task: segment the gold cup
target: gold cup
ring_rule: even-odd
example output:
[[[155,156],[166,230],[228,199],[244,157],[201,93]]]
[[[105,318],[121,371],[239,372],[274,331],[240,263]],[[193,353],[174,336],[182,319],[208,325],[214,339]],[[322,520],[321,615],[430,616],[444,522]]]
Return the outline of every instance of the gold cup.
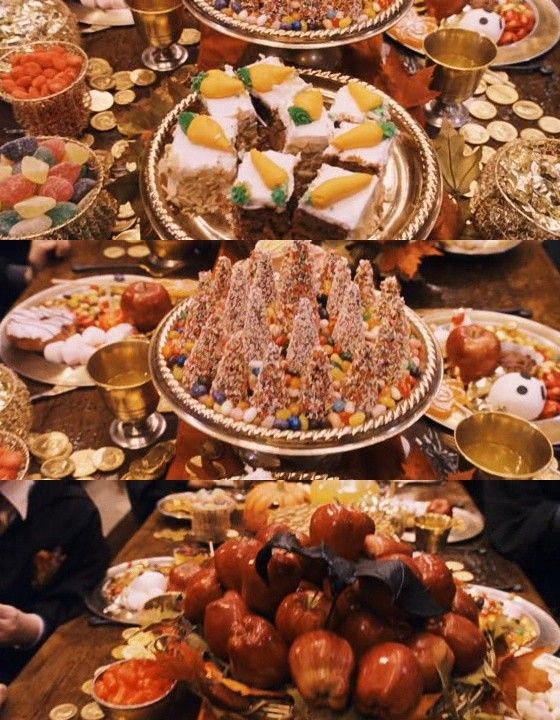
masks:
[[[100,347],[88,360],[87,369],[105,403],[116,419],[110,425],[110,435],[113,442],[123,448],[136,449],[148,446],[163,434],[166,424],[164,417],[156,411],[160,399],[150,377],[148,357],[149,353],[149,341],[145,339],[130,339]]]
[[[418,551],[434,554],[440,552],[445,548],[453,523],[452,518],[446,515],[429,513],[415,518],[415,544]]]
[[[548,438],[532,423],[516,416],[501,412],[478,412],[464,419],[459,423],[455,431],[455,442],[459,451],[467,461],[480,470],[490,479],[510,479],[515,480],[532,479],[548,470],[553,459],[553,448]]]
[[[177,43],[185,23],[184,9],[181,0],[125,0],[132,13],[136,28],[142,38],[150,46],[142,52],[142,60],[147,67],[155,71],[166,72],[176,69],[188,59],[188,51],[182,46]]]
[[[462,103],[472,96],[486,69],[496,59],[497,47],[491,39],[476,32],[459,28],[441,28],[424,37],[424,49],[428,65],[436,65],[430,88],[440,92],[440,96],[426,105],[428,123],[436,127],[441,127],[444,118],[449,119],[455,128],[466,124],[468,117],[468,110]]]

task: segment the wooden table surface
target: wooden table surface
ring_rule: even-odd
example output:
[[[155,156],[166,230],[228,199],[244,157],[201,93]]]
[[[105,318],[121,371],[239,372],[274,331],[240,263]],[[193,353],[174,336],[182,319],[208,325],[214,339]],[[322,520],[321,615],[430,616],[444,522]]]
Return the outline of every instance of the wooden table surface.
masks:
[[[51,707],[62,703],[71,702],[82,708],[90,699],[79,689],[98,667],[112,661],[111,650],[122,643],[122,626],[112,625],[91,627],[85,614],[59,628],[24,669],[20,675],[9,687],[7,705],[0,712],[0,720],[46,720]],[[518,567],[490,550],[483,537],[463,543],[449,546],[444,553],[446,558],[460,560],[473,574],[477,583],[509,588],[517,583],[523,588],[521,595],[540,606],[545,607],[539,595]],[[114,564],[139,558],[172,554],[172,546],[170,542],[154,538],[154,532],[170,525],[156,511],[131,539],[115,559]],[[437,485],[402,489],[408,494],[414,491],[414,498],[421,500],[444,496],[468,510],[477,512],[470,497],[459,483],[451,483],[445,486]],[[194,717],[192,709],[172,715],[175,720],[190,720]]]

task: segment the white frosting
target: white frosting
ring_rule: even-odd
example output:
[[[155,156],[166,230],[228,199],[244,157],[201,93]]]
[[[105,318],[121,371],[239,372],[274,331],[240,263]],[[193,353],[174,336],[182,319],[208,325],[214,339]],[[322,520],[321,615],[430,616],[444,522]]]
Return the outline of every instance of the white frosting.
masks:
[[[293,76],[283,82],[276,85],[269,92],[258,92],[251,88],[251,93],[258,98],[268,107],[272,110],[279,110],[290,105],[291,101],[296,93],[304,88],[308,85],[295,71]],[[264,57],[263,55],[259,61],[247,66],[248,70],[255,65],[264,64],[284,65],[279,57]]]
[[[43,306],[37,306],[25,309],[15,309],[10,315],[10,319],[7,324],[7,334],[16,338],[23,339],[27,338],[42,341],[48,341],[60,334],[63,329],[74,324],[74,314],[64,308],[51,308]]]
[[[335,146],[331,142],[325,151],[325,160],[329,161],[330,158],[336,157],[345,162],[350,162],[357,161],[365,165],[378,165],[384,167],[388,162],[394,141],[394,138],[386,138],[376,145],[372,147],[367,147],[344,150],[340,150]],[[342,122],[339,130],[335,131],[332,137],[335,138],[360,125],[360,123],[356,123]]]
[[[296,152],[304,150],[310,146],[324,148],[328,143],[329,138],[333,130],[333,123],[324,109],[319,119],[308,124],[300,125],[296,125],[289,114],[288,109],[293,103],[293,98],[290,104],[279,109],[279,116],[286,129],[286,138],[284,150],[288,152]]]
[[[343,85],[336,93],[329,112],[330,117],[334,121],[341,121],[343,120],[355,123],[360,123],[367,119],[369,114],[361,110],[349,90],[347,85]],[[382,107],[386,113],[385,102]],[[375,113],[371,113],[371,117],[375,117]],[[379,108],[375,112],[379,113]]]
[[[223,98],[207,98],[200,92],[200,97],[206,108],[209,114],[217,119],[230,118],[237,118],[241,114],[248,114],[256,117],[256,113],[247,90],[243,90],[241,94]],[[227,65],[224,70],[227,75],[237,78],[231,66]]]
[[[237,163],[237,153],[219,150],[192,143],[178,122],[175,128],[169,155],[170,170],[177,170],[185,174],[196,175],[199,171],[209,169],[224,170],[233,176]],[[237,133],[237,121],[232,118],[222,118],[217,120],[233,146]]]
[[[236,183],[247,183],[251,198],[251,203],[242,207],[248,209],[255,209],[265,207],[277,207],[273,202],[271,196],[272,191],[267,187],[253,164],[250,153],[246,153],[239,167]],[[263,153],[288,173],[288,178],[287,201],[294,192],[294,169],[299,161],[299,154],[295,156],[274,151],[268,150]]]
[[[338,225],[348,230],[354,230],[359,227],[373,199],[379,180],[374,175],[368,186],[349,197],[343,199],[326,208],[318,208],[306,203],[307,194],[324,182],[333,178],[344,176],[350,176],[355,174],[341,168],[323,164],[320,169],[318,175],[309,187],[307,192],[300,201],[299,207],[309,214],[313,215],[329,223]]]

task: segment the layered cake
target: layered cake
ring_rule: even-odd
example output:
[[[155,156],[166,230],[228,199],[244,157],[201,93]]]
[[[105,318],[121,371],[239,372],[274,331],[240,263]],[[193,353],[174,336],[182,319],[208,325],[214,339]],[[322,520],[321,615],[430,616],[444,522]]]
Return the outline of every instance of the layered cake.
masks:
[[[182,112],[174,131],[172,143],[167,146],[160,164],[162,183],[169,201],[187,213],[200,214],[216,212],[223,209],[236,173],[238,157],[234,146],[237,133],[237,121],[232,118],[223,118],[219,120],[209,116],[190,112]]]
[[[367,119],[382,120],[389,120],[389,115],[386,101],[382,95],[373,91],[370,87],[357,80],[351,80],[336,92],[329,113],[330,118],[336,123],[344,121],[355,123],[361,123]]]
[[[382,195],[379,191],[380,185],[379,178],[372,174],[361,172],[352,172],[339,167],[323,164],[315,178],[298,204],[293,221],[293,236],[308,239],[320,237],[332,240],[363,239],[369,237],[379,222],[378,211]]]
[[[236,180],[231,190],[231,200],[234,205],[234,217],[237,237],[256,241],[263,237],[278,237],[288,233],[291,225],[291,213],[287,210],[294,193],[294,170],[299,160],[299,155],[285,154],[270,150],[264,151],[253,149],[245,154],[238,170]]]
[[[382,176],[389,160],[397,130],[395,124],[389,121],[379,122],[368,120],[360,124],[341,122],[339,129],[335,130],[324,153],[323,158],[326,163],[332,164],[353,172],[366,172]]]
[[[327,145],[333,129],[332,123],[324,107],[322,91],[309,85],[295,93],[290,105],[279,108],[279,115],[284,127],[284,152],[302,152],[306,153],[321,152]]]

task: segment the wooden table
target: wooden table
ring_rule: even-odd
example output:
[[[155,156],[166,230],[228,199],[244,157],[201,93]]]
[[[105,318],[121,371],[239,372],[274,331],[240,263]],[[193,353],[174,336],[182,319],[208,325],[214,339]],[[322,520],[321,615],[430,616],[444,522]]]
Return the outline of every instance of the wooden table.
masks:
[[[9,688],[7,705],[0,713],[0,720],[45,720],[51,708],[61,703],[72,702],[80,708],[90,699],[79,690],[81,686],[99,666],[112,661],[111,649],[122,643],[121,634],[123,627],[116,625],[92,627],[88,622],[88,617],[84,615],[64,625],[48,640]],[[544,603],[534,588],[518,567],[490,550],[483,537],[469,542],[451,546],[445,552],[446,557],[463,561],[467,569],[471,568],[477,582],[491,584],[492,580],[486,575],[476,574],[476,568],[488,567],[495,584],[506,583],[510,585],[517,583],[523,587],[522,596],[544,608]],[[115,559],[114,563],[146,557],[171,554],[172,546],[168,541],[154,539],[154,532],[168,526],[163,518],[155,512],[131,539]],[[475,510],[472,500],[460,484],[452,483],[445,486],[431,485],[416,489],[416,499],[431,499],[435,497],[445,497],[469,510]],[[192,720],[193,710],[172,716],[178,720]],[[472,563],[477,557],[476,567]]]

